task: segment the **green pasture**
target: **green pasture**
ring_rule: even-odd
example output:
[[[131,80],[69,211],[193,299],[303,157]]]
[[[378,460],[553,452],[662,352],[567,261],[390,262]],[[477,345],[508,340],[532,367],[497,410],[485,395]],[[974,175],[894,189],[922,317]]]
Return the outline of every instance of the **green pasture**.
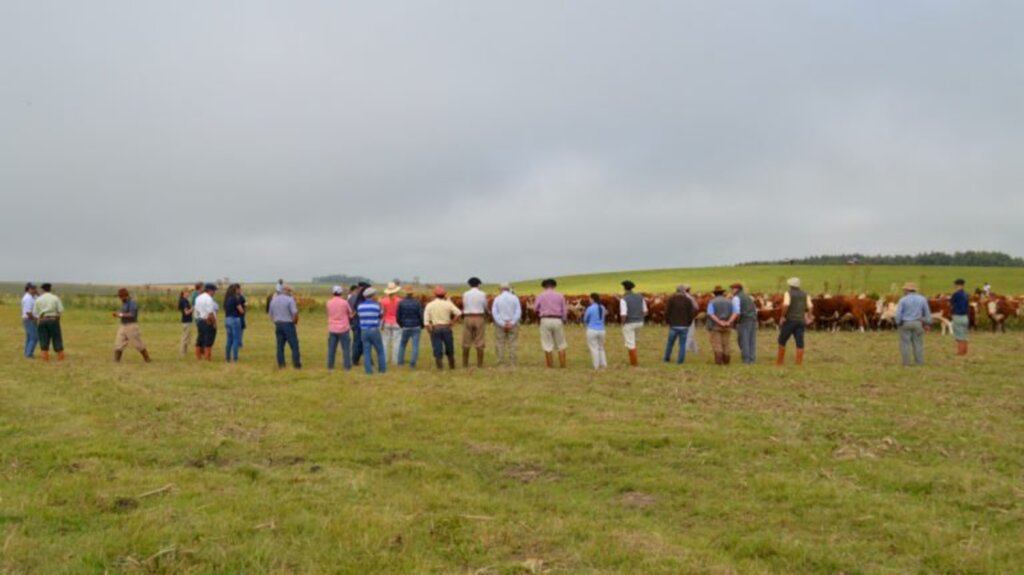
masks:
[[[758,366],[711,366],[705,332],[698,335],[702,351],[681,367],[659,362],[664,329],[649,327],[641,333],[641,368],[629,369],[617,328],[608,331],[609,371],[591,372],[580,327],[569,328],[569,370],[544,370],[535,326],[522,330],[519,368],[436,372],[424,357],[419,370],[397,369],[383,376],[325,370],[325,317],[308,313],[300,324],[305,370],[274,369],[271,325],[258,313],[251,318],[240,365],[223,364],[220,334],[215,363],[201,364],[174,351],[180,328],[173,313],[143,313],[141,327],[155,360],[146,366],[132,350],[120,366],[110,360],[116,325],[106,312],[70,308],[65,320],[68,360],[62,364],[20,359],[22,333],[15,318],[0,334],[0,573],[437,573],[482,574],[571,573],[1015,573],[1024,565],[1024,396],[1021,379],[1024,333],[975,335],[969,360],[956,362],[950,339],[929,335],[925,368],[900,368],[894,333],[810,333],[806,366],[773,367],[774,332],[760,332]],[[646,290],[661,271],[631,276]]]

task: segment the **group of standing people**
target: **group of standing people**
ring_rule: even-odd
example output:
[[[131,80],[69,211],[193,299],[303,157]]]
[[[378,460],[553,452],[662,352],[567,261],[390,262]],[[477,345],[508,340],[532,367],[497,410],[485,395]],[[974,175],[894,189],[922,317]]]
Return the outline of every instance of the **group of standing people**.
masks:
[[[434,288],[432,301],[423,306],[411,287],[389,283],[381,296],[368,282],[354,284],[348,292],[336,285],[327,304],[327,368],[335,369],[339,347],[345,371],[362,364],[366,373],[386,372],[389,365],[417,367],[421,332],[428,331],[436,369],[456,369],[454,326],[462,320],[462,366],[468,368],[474,350],[476,367],[484,367],[488,316],[492,317],[498,366],[516,366],[518,335],[523,316],[522,304],[507,282],[489,305],[480,278],[471,277],[460,308],[454,304],[443,286]],[[732,333],[734,329],[743,364],[756,363],[757,307],[741,283],[734,283],[729,292],[717,285],[706,310],[706,325],[716,365],[730,365]],[[24,357],[32,358],[38,345],[44,360],[49,360],[51,347],[59,360],[65,359],[61,321],[65,307],[48,282],[38,286],[28,282],[21,303],[21,317],[25,333]],[[178,303],[181,320],[180,354],[185,355],[193,342],[196,359],[211,361],[221,307],[216,300],[217,284],[199,283],[181,292]],[[554,367],[556,352],[559,367],[567,367],[567,345],[565,330],[569,308],[565,296],[556,291],[557,281],[551,278],[542,281],[542,292],[535,297],[533,307],[539,318],[540,341],[547,367]],[[928,300],[917,293],[916,284],[906,283],[895,314],[903,365],[923,364],[923,335],[929,330],[932,318]],[[688,284],[680,284],[666,303],[667,340],[663,360],[670,363],[677,344],[676,364],[683,364],[687,354],[698,351],[695,336],[699,305]],[[794,276],[783,296],[776,363],[783,366],[789,339],[795,340],[797,365],[804,363],[805,330],[813,321],[813,301]],[[299,307],[292,289],[280,280],[265,309],[275,329],[277,365],[286,368],[285,346],[290,349],[292,367],[302,368],[298,335]],[[639,366],[637,339],[649,312],[645,298],[634,291],[637,285],[626,279],[618,301],[622,335],[630,366]],[[238,362],[246,328],[247,302],[239,283],[228,285],[223,302],[226,362]],[[139,306],[124,287],[117,292],[122,307],[112,315],[120,321],[114,344],[114,360],[120,361],[127,346],[136,349],[148,363],[151,359],[139,329]],[[592,293],[582,318],[594,370],[606,368],[605,337],[607,309],[599,293]],[[970,301],[964,289],[965,281],[957,278],[950,301],[953,333],[959,356],[966,356]]]

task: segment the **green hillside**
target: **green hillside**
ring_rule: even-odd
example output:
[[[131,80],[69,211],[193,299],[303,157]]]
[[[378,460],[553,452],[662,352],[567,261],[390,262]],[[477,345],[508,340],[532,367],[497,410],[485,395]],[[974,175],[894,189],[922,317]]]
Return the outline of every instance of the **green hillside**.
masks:
[[[750,292],[779,292],[785,288],[786,279],[792,276],[801,277],[805,289],[811,292],[852,293],[876,293],[881,294],[897,292],[906,281],[917,281],[923,293],[948,292],[954,279],[964,277],[971,291],[988,280],[997,293],[1024,294],[1024,268],[992,267],[892,266],[865,266],[758,265],[717,267],[627,271],[557,277],[560,290],[566,293],[616,292],[621,290],[620,281],[627,279],[634,281],[641,292],[670,292],[680,283],[690,283],[696,291],[707,292],[716,285],[726,286],[737,281],[742,282]],[[540,279],[516,282],[519,293],[532,293],[540,290]]]

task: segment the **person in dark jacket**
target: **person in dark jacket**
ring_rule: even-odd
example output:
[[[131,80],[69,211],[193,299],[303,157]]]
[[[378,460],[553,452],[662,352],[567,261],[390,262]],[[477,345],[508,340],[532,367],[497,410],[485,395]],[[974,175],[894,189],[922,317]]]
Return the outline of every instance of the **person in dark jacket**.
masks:
[[[401,335],[397,357],[397,365],[404,365],[406,346],[411,342],[410,368],[415,368],[418,360],[421,333],[424,326],[423,317],[423,307],[421,303],[414,295],[414,289],[411,285],[404,288],[405,297],[398,303],[397,314],[398,325],[401,330]]]
[[[686,293],[687,289],[685,285],[679,285],[676,291],[669,299],[666,306],[666,322],[669,326],[668,339],[664,356],[664,362],[670,362],[675,342],[678,338],[679,346],[677,364],[684,364],[686,352],[686,343],[690,328],[693,323],[696,312],[696,307],[691,297]]]
[[[744,290],[742,284],[735,283],[730,286],[733,294],[733,299],[739,306],[739,315],[736,325],[738,344],[743,364],[753,364],[756,360],[757,311],[754,301]]]
[[[965,283],[965,279],[956,279],[954,283],[955,290],[950,299],[952,322],[952,330],[954,338],[956,342],[958,356],[966,356],[968,352],[968,337],[970,302],[968,297],[964,289]]]
[[[365,299],[363,292],[371,286],[366,282],[360,282],[351,286],[348,301],[350,307],[355,313],[352,323],[352,361],[354,366],[359,366],[364,352],[361,335],[361,326],[359,320],[358,307]]]

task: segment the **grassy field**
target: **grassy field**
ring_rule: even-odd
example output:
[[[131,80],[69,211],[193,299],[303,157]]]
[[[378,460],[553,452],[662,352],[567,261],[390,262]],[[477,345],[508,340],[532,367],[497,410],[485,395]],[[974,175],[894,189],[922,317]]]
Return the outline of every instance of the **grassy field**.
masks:
[[[0,333],[5,366],[0,370],[0,570],[5,573],[773,573],[1012,573],[1024,566],[1024,392],[1020,383],[1024,334],[977,335],[969,362],[954,361],[950,341],[933,334],[927,341],[928,367],[900,369],[894,334],[810,334],[807,366],[778,369],[768,363],[773,333],[761,332],[761,365],[711,366],[704,333],[701,353],[682,367],[658,363],[662,329],[642,331],[641,369],[628,369],[618,330],[609,332],[610,371],[590,372],[581,329],[570,328],[570,370],[543,370],[536,329],[528,326],[521,337],[521,369],[444,372],[396,370],[382,377],[324,370],[324,317],[308,316],[300,326],[306,370],[273,370],[271,327],[254,316],[239,365],[198,364],[173,352],[179,328],[171,314],[143,316],[142,328],[156,361],[145,366],[132,351],[120,366],[109,360],[115,325],[106,313],[71,310],[66,319],[67,363],[20,360],[21,333],[14,323]]]
[[[797,276],[802,278],[804,287],[810,292],[889,294],[898,293],[904,282],[913,281],[919,284],[923,293],[949,293],[954,278],[966,278],[971,291],[988,280],[998,294],[1024,295],[1024,268],[907,266],[724,266],[717,267],[628,271],[558,277],[560,290],[569,294],[614,293],[621,291],[620,282],[626,278],[636,282],[640,291],[651,293],[670,293],[680,283],[690,283],[698,292],[708,292],[716,285],[726,286],[736,281],[742,281],[751,292],[781,292],[785,290],[787,277]],[[93,284],[61,284],[57,290],[66,296],[108,296],[112,302],[117,288]],[[300,282],[290,282],[301,295],[320,298],[329,297],[331,285]],[[515,281],[516,292],[527,294],[539,292],[541,278]],[[260,298],[272,292],[274,286],[270,283],[246,283],[247,294]],[[11,296],[22,293],[23,282],[0,283],[0,294]],[[182,289],[188,282],[179,285],[150,285],[153,291],[163,293]],[[455,283],[448,286],[456,290],[465,289],[464,283]],[[497,282],[484,286],[490,291],[497,291]]]

